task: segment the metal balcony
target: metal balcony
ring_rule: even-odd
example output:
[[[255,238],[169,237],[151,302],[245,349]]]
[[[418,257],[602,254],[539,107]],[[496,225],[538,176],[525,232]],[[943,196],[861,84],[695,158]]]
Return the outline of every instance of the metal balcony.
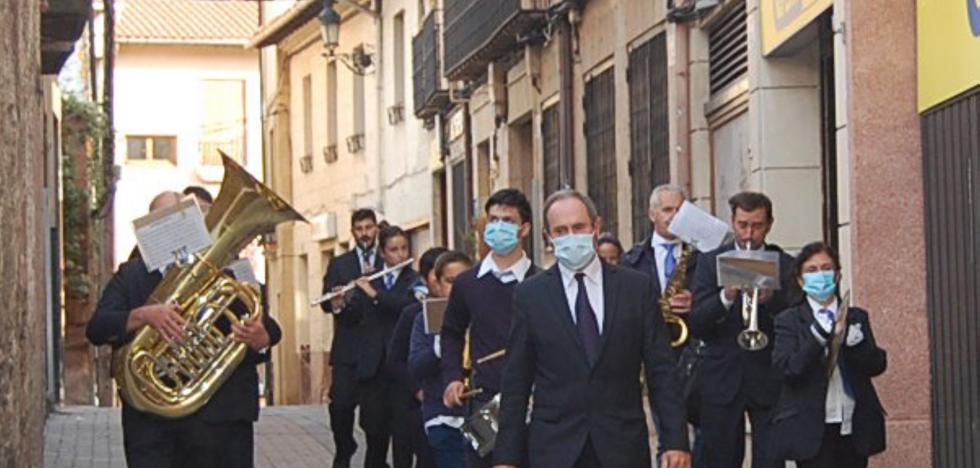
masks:
[[[503,56],[517,44],[519,36],[544,23],[548,0],[445,0],[444,5],[445,29],[444,37],[445,45],[444,52],[445,74],[450,80],[467,80],[477,78],[484,73],[487,64]]]

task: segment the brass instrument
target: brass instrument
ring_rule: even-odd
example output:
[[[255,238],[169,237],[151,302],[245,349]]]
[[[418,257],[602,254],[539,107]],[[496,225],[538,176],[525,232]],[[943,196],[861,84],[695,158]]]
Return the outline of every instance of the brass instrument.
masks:
[[[460,429],[464,437],[481,457],[488,455],[493,449],[498,431],[498,417],[501,395],[498,393],[488,402],[479,408],[471,415],[465,418],[464,422]],[[474,388],[473,377],[474,372],[470,346],[471,344],[470,329],[467,329],[463,352],[464,391],[462,398],[467,399],[483,393],[483,388]],[[481,364],[504,357],[507,349],[502,349],[477,359],[475,364]]]
[[[247,345],[231,339],[230,325],[258,318],[263,312],[261,297],[257,287],[234,280],[222,271],[256,236],[273,231],[278,223],[304,219],[276,194],[255,179],[230,158],[222,154],[225,174],[219,194],[205,221],[214,242],[208,249],[173,266],[150,296],[148,304],[175,304],[185,321],[184,340],[169,343],[151,326],[142,327],[131,342],[114,352],[113,374],[123,399],[136,409],[168,418],[179,418],[193,413],[204,405],[238,366],[246,354]],[[247,311],[239,316],[232,307],[242,304]]]
[[[673,296],[683,289],[686,282],[690,259],[693,254],[693,249],[689,246],[684,246],[680,260],[677,265],[674,272],[667,285],[660,297],[659,302],[664,319],[668,326],[673,326],[678,328],[678,334],[677,338],[672,340],[670,344],[674,348],[682,346],[688,340],[689,334],[688,324],[678,315],[672,312],[671,300]]]
[[[737,343],[744,349],[751,351],[757,351],[765,348],[768,344],[769,339],[767,335],[758,328],[758,298],[760,289],[757,287],[753,287],[750,293],[744,290],[742,298],[742,311],[743,319],[748,327],[737,335]]]
[[[335,298],[346,294],[356,288],[356,282],[361,279],[359,278],[339,288],[340,289],[335,289],[323,295],[318,299],[311,302],[311,307],[317,306],[322,303],[327,302]],[[386,274],[400,269],[411,264],[415,259],[410,258],[405,261],[362,278],[365,278],[369,281],[373,281],[382,277]]]

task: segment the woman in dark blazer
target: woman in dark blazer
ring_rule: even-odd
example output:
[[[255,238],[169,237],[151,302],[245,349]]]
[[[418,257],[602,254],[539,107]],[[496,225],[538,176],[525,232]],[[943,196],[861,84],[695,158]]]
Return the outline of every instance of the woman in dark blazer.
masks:
[[[784,384],[771,421],[772,454],[780,459],[794,460],[799,468],[862,468],[867,466],[868,457],[885,449],[884,412],[871,380],[885,371],[887,365],[886,352],[877,346],[866,311],[855,307],[849,307],[845,323],[837,320],[840,302],[838,286],[841,275],[839,258],[832,248],[821,242],[806,245],[795,260],[797,278],[807,297],[799,304],[784,311],[776,317],[773,365],[783,375]],[[841,343],[839,357],[832,370],[829,363],[831,344],[836,338]]]

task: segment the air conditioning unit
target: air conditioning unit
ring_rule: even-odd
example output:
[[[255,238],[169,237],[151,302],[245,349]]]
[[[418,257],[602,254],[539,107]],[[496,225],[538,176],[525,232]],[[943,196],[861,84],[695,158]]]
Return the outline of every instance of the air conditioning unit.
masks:
[[[354,154],[359,152],[364,149],[364,134],[356,134],[351,136],[347,137],[346,141],[348,150],[349,153]]]
[[[393,126],[396,125],[404,120],[404,107],[402,103],[398,103],[388,108],[387,111],[388,120],[389,124]]]
[[[337,237],[337,231],[336,214],[332,212],[328,212],[314,216],[310,218],[311,234],[311,240],[318,241],[333,239]]]

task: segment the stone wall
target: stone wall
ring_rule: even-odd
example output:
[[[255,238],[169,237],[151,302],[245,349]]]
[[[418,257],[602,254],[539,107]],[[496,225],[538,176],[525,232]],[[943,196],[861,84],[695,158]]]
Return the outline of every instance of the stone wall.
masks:
[[[44,406],[44,295],[42,234],[39,227],[42,220],[43,151],[42,100],[40,73],[40,0],[6,0],[0,3],[0,80],[0,186],[3,194],[0,198],[0,325],[0,459],[0,466],[41,466],[45,407]]]

